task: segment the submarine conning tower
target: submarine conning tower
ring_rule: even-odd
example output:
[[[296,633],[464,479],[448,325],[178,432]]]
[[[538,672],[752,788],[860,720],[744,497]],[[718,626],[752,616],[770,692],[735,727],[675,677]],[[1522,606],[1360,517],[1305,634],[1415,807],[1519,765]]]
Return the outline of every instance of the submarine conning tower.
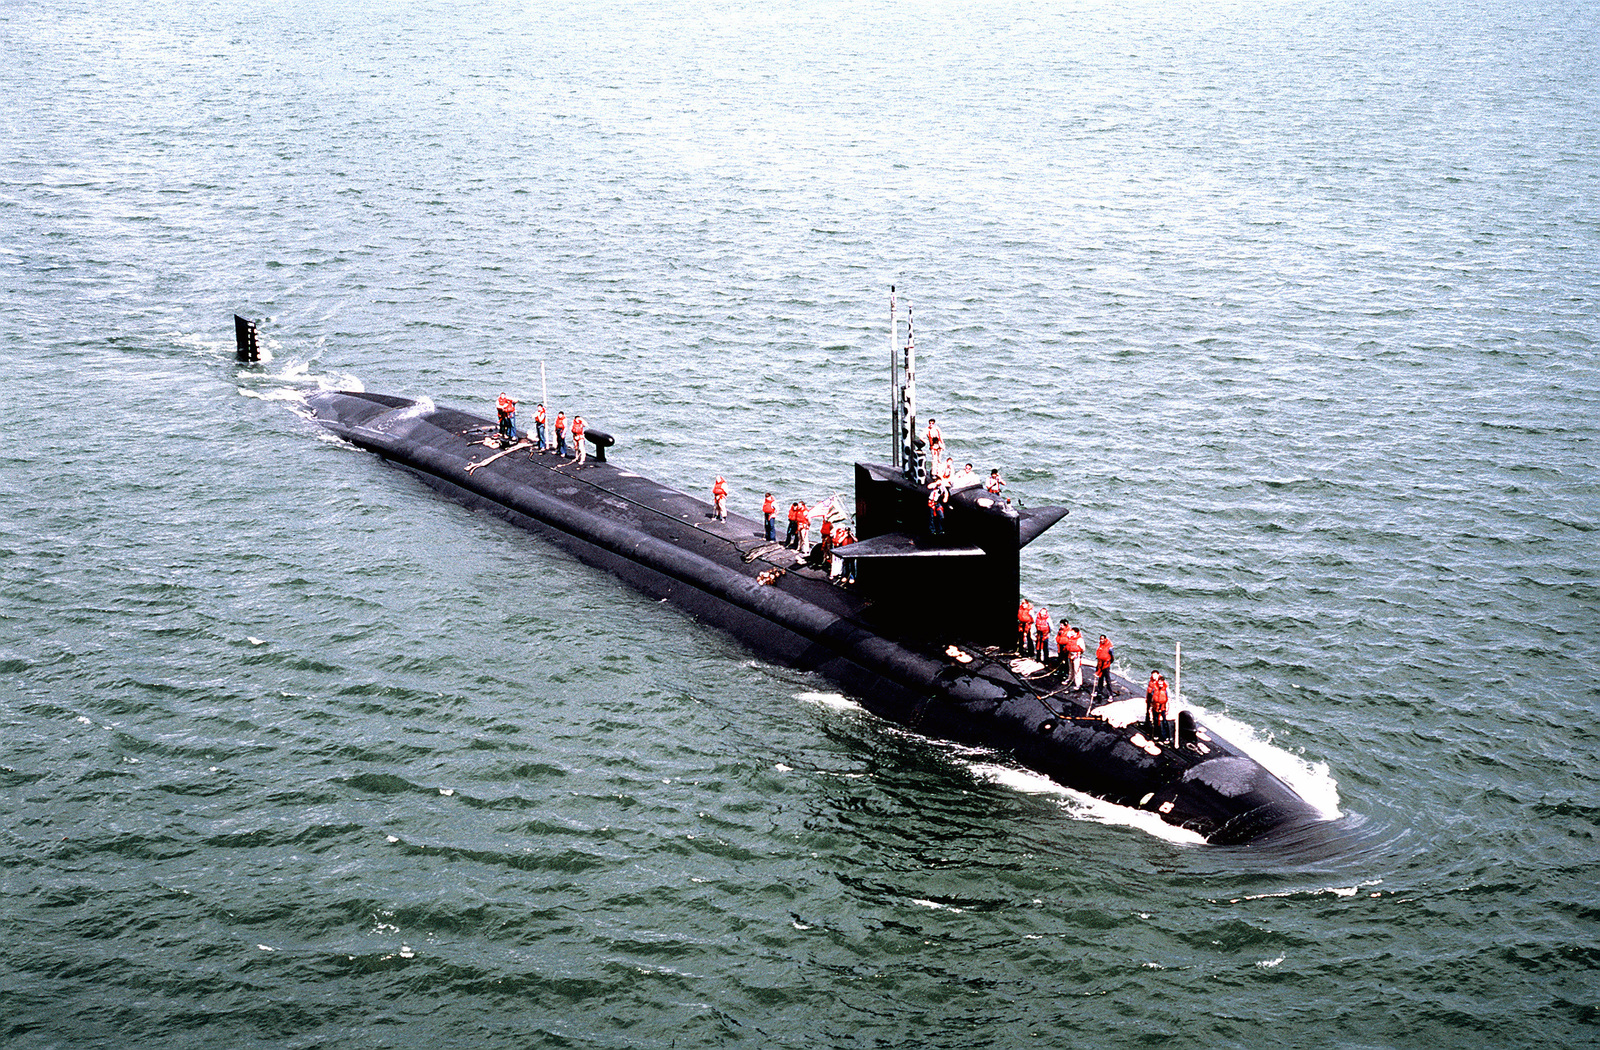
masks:
[[[914,342],[909,302],[905,342],[900,344],[894,287],[890,288],[890,418],[893,464],[855,464],[856,542],[838,553],[856,560],[858,595],[872,602],[877,615],[894,620],[901,631],[939,641],[958,639],[978,645],[1008,646],[1015,641],[1020,581],[1020,550],[1066,515],[1069,508],[1050,506],[1023,508],[975,484],[949,492],[941,535],[930,534],[929,489],[923,463],[924,443],[917,433]]]
[[[857,594],[873,602],[876,613],[896,620],[908,634],[924,634],[936,640],[960,639],[973,644],[1007,646],[1015,643],[1021,549],[1067,514],[1066,507],[1017,508],[977,487],[952,492],[945,513],[943,535],[929,535],[928,488],[893,466],[857,462],[855,476],[857,542],[837,552],[857,560]]]

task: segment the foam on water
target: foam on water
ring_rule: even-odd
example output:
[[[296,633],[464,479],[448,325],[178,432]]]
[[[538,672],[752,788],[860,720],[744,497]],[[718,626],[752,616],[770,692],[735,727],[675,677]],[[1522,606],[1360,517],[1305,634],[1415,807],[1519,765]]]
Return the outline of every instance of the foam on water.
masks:
[[[1056,796],[1062,800],[1062,810],[1071,817],[1102,824],[1133,828],[1169,842],[1187,845],[1204,843],[1205,839],[1196,832],[1170,825],[1151,812],[1118,805],[1063,786],[1045,776],[1016,767],[995,763],[993,751],[973,748],[948,741],[926,738],[893,723],[879,722],[884,732],[906,735],[930,743],[963,765],[976,777],[1023,793]],[[802,692],[796,698],[834,710],[867,713],[859,703],[839,693]]]
[[[1090,795],[1064,787],[1044,776],[1014,767],[975,761],[969,765],[976,776],[1028,794],[1056,796],[1061,800],[1062,811],[1073,818],[1106,825],[1131,828],[1168,842],[1183,845],[1200,845],[1205,843],[1205,838],[1196,832],[1166,823],[1155,813],[1114,804]]]
[[[1326,761],[1315,760],[1289,752],[1275,743],[1272,734],[1220,713],[1211,712],[1185,699],[1181,707],[1192,711],[1201,724],[1214,728],[1218,733],[1291,787],[1325,819],[1332,820],[1341,816],[1338,785]]]

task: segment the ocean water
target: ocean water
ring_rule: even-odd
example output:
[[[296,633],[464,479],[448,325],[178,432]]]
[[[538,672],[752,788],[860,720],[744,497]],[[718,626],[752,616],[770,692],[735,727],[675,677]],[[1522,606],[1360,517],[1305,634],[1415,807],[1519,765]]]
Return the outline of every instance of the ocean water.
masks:
[[[1593,5],[1417,2],[1036,4],[203,3],[46,0],[0,8],[0,386],[6,444],[0,452],[0,1042],[9,1047],[453,1047],[1574,1046],[1600,1043],[1600,675],[1600,364],[1600,71]],[[848,490],[854,459],[886,459],[889,286],[915,309],[920,401],[960,457],[1003,470],[1020,499],[1074,510],[1024,553],[1025,591],[1116,643],[1130,674],[1182,660],[1185,701],[1287,775],[1331,816],[1317,842],[1276,850],[1207,848],[977,753],[882,724],[824,681],[760,662],[730,640],[320,434],[294,410],[305,390],[350,385],[483,409],[500,390],[550,401],[618,435],[617,460],[693,492],[727,475],[736,509]],[[232,362],[232,312],[259,319],[272,360],[251,370]]]

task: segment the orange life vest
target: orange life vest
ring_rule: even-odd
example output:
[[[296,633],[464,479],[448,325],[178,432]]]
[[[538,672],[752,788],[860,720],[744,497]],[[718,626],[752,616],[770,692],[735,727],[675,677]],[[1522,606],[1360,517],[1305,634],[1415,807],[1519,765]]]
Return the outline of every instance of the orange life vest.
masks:
[[[1096,654],[1096,667],[1097,671],[1109,669],[1112,661],[1113,646],[1107,638],[1099,643]]]
[[[728,493],[724,482],[720,478],[714,483],[713,490],[713,495],[718,498],[725,497]]]
[[[1024,629],[1033,622],[1033,612],[1031,603],[1024,599],[1019,605],[1018,614],[1019,628]]]
[[[537,410],[535,419],[538,424],[543,425],[546,421],[546,412],[542,404]]]
[[[763,513],[767,516],[774,516],[776,509],[775,502],[771,496],[765,498],[763,505]]]
[[[585,426],[581,417],[574,417],[572,425],[572,436],[575,443],[581,443],[585,432]]]

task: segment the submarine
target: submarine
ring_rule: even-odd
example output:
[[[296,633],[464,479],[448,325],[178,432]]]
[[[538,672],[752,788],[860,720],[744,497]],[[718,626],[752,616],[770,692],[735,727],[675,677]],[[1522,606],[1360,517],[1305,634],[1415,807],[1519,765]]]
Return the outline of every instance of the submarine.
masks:
[[[1325,819],[1288,784],[1184,710],[1159,736],[1143,724],[1144,705],[1132,682],[1114,671],[1112,698],[1074,687],[1064,672],[1016,652],[1021,550],[1068,514],[1066,507],[1019,506],[980,485],[947,486],[942,532],[934,533],[929,511],[931,460],[916,423],[915,356],[909,305],[902,344],[892,288],[889,315],[891,462],[854,464],[854,541],[819,559],[765,538],[764,522],[731,513],[717,518],[710,503],[647,478],[620,461],[614,435],[590,425],[582,438],[594,451],[584,462],[546,450],[519,434],[508,444],[494,420],[422,399],[356,391],[321,390],[305,396],[310,418],[330,432],[406,471],[451,500],[505,519],[706,625],[721,629],[764,658],[827,678],[874,714],[926,736],[994,750],[1058,784],[1159,818],[1217,845],[1254,845]],[[257,353],[254,323],[236,317],[241,362]]]

